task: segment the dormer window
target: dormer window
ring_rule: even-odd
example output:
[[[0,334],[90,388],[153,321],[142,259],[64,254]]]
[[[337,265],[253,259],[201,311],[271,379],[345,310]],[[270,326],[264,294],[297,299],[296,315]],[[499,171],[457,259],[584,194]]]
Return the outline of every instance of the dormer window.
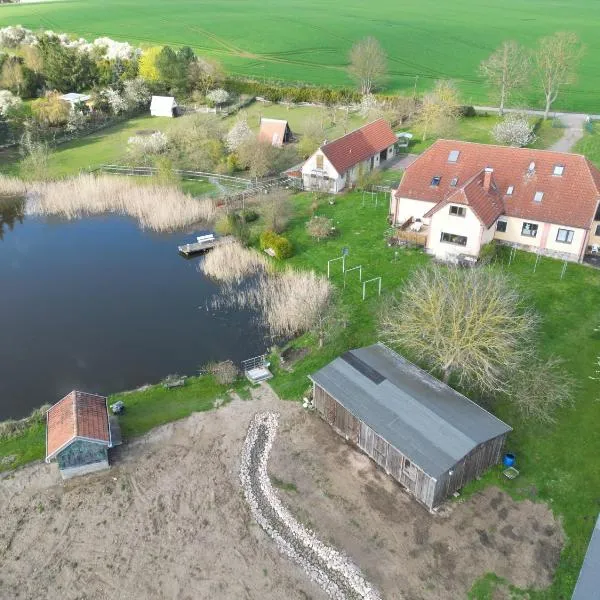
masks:
[[[542,201],[544,194],[544,193],[539,191],[535,193],[534,198],[534,202],[536,202],[538,203]]]
[[[448,157],[448,162],[452,163],[456,163],[457,162],[459,157],[460,151],[456,150],[451,150]]]
[[[458,182],[458,177],[453,177],[450,183],[451,188],[452,187],[456,187]]]
[[[564,165],[555,165],[553,171],[553,175],[556,176],[562,176],[565,168]]]
[[[510,196],[513,195],[514,190],[514,186],[510,185],[507,189],[506,191],[506,195]]]
[[[430,185],[435,187],[438,186],[439,186],[441,180],[441,176],[434,176],[431,181],[431,183]]]

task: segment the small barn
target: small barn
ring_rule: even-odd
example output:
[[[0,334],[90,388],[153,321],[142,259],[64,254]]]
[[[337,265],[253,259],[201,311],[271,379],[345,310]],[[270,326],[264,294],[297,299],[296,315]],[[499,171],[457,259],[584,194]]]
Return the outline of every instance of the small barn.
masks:
[[[46,463],[57,462],[61,476],[65,479],[109,468],[108,457],[108,449],[114,446],[113,440],[120,436],[120,432],[113,433],[109,416],[106,397],[77,391],[72,391],[47,411],[46,454]]]
[[[315,409],[340,435],[363,451],[431,511],[456,491],[500,461],[506,437],[512,428],[479,406],[382,344],[376,344],[347,352],[311,376]]]
[[[178,114],[178,106],[174,97],[160,96],[152,96],[150,108],[151,116],[166,117],[176,117]]]
[[[71,92],[60,96],[60,99],[66,102],[68,102],[72,110],[79,105],[84,104],[88,105],[91,101],[91,96],[87,94],[83,94]]]
[[[260,118],[260,126],[258,136],[259,140],[268,142],[275,147],[281,147],[285,144],[291,142],[293,139],[293,135],[288,123],[286,120],[267,118]]]

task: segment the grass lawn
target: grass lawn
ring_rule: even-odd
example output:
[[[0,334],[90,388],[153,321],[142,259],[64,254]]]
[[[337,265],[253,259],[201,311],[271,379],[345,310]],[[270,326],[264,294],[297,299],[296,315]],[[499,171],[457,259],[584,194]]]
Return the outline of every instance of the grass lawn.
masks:
[[[532,592],[531,598],[570,598],[600,505],[600,469],[598,465],[600,442],[598,427],[600,384],[592,379],[596,358],[600,353],[600,334],[592,331],[600,321],[600,271],[569,263],[564,279],[560,280],[561,262],[547,258],[542,258],[534,274],[535,255],[519,251],[511,266],[497,265],[511,273],[516,283],[542,316],[539,347],[544,356],[555,355],[564,359],[566,368],[577,383],[575,407],[559,410],[556,425],[544,426],[522,422],[508,405],[496,405],[492,409],[515,429],[509,438],[508,448],[516,454],[521,476],[512,482],[504,479],[499,468],[491,470],[485,478],[470,487],[466,494],[488,484],[498,485],[515,497],[547,502],[562,520],[568,538],[552,589],[542,592]],[[309,346],[310,353],[294,365],[291,373],[279,369],[272,385],[283,398],[299,399],[310,385],[306,376],[346,350],[377,341],[376,322],[379,308],[410,272],[428,262],[429,258],[417,250],[396,250],[386,246],[382,235],[386,228],[387,202],[362,204],[362,194],[354,193],[336,199],[336,205],[323,204],[317,213],[334,219],[339,232],[338,237],[319,243],[313,242],[304,232],[311,199],[309,195],[297,195],[297,214],[286,234],[294,243],[296,255],[287,262],[301,268],[311,268],[322,273],[327,272],[327,260],[339,256],[343,247],[350,249],[346,267],[363,265],[363,280],[382,275],[382,298],[377,298],[375,285],[368,289],[368,299],[363,303],[357,271],[349,273],[344,291],[340,262],[332,263],[332,278],[338,289],[341,310],[348,324],[321,350],[315,348],[314,340],[307,336],[294,342],[295,346]],[[475,587],[473,598],[486,598],[484,591],[490,588],[485,582]]]
[[[597,50],[597,24],[600,20],[600,4],[594,0],[574,0],[562,2],[507,0],[503,2],[483,3],[472,0],[445,2],[434,0],[399,4],[391,0],[369,3],[358,0],[307,4],[298,0],[250,0],[228,4],[226,10],[220,0],[207,0],[201,3],[179,0],[71,0],[67,2],[45,2],[4,6],[0,12],[0,26],[21,24],[30,28],[69,32],[90,39],[107,35],[117,39],[145,45],[159,44],[190,45],[199,53],[220,58],[230,72],[246,76],[330,85],[351,85],[346,69],[348,53],[354,42],[368,35],[378,38],[388,55],[389,70],[388,90],[412,90],[416,80],[420,89],[429,89],[435,80],[445,78],[456,80],[464,93],[466,102],[482,104],[489,101],[477,66],[504,40],[515,40],[530,48],[534,47],[538,38],[559,31],[575,31],[588,48],[578,70],[577,84],[562,89],[555,108],[586,112],[600,112],[597,90],[600,86],[600,56]],[[541,95],[533,91],[527,94],[526,102],[530,107],[541,106]]]
[[[600,169],[600,126],[595,122],[592,132],[586,132],[583,138],[577,142],[573,150],[573,151],[584,155]]]

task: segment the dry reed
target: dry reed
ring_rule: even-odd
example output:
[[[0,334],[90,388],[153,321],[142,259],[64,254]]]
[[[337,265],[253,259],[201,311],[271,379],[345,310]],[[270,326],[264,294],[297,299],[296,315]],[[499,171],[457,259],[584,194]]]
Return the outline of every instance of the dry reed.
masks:
[[[0,174],[0,196],[17,197],[23,196],[27,193],[27,188],[25,182],[17,178],[13,177],[7,176]]]
[[[196,200],[176,188],[156,185],[141,186],[130,180],[107,176],[80,175],[74,178],[65,180],[33,183],[29,189],[30,193],[29,212],[33,214],[48,215],[55,215],[68,219],[75,219],[83,216],[110,213],[126,215],[136,219],[141,227],[161,232],[172,231],[203,221],[209,221],[214,218],[216,210],[212,199]]]
[[[268,259],[256,251],[244,248],[239,243],[235,242],[230,244],[218,246],[206,255],[200,266],[201,271],[207,276],[211,277],[218,281],[228,284],[239,283],[246,278],[268,269],[269,265]]]
[[[33,410],[29,416],[22,419],[16,420],[9,419],[0,423],[0,439],[5,439],[13,437],[17,435],[32,425],[38,424],[44,421],[46,417],[46,413],[50,407],[50,405],[46,404],[38,408]]]

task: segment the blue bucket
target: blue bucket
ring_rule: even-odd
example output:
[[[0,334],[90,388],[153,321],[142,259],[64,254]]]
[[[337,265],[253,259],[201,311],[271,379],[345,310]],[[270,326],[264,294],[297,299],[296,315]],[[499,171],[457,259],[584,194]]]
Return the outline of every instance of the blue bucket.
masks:
[[[510,453],[508,453],[504,455],[503,460],[503,465],[506,467],[512,467],[515,465],[516,459],[515,455]]]

